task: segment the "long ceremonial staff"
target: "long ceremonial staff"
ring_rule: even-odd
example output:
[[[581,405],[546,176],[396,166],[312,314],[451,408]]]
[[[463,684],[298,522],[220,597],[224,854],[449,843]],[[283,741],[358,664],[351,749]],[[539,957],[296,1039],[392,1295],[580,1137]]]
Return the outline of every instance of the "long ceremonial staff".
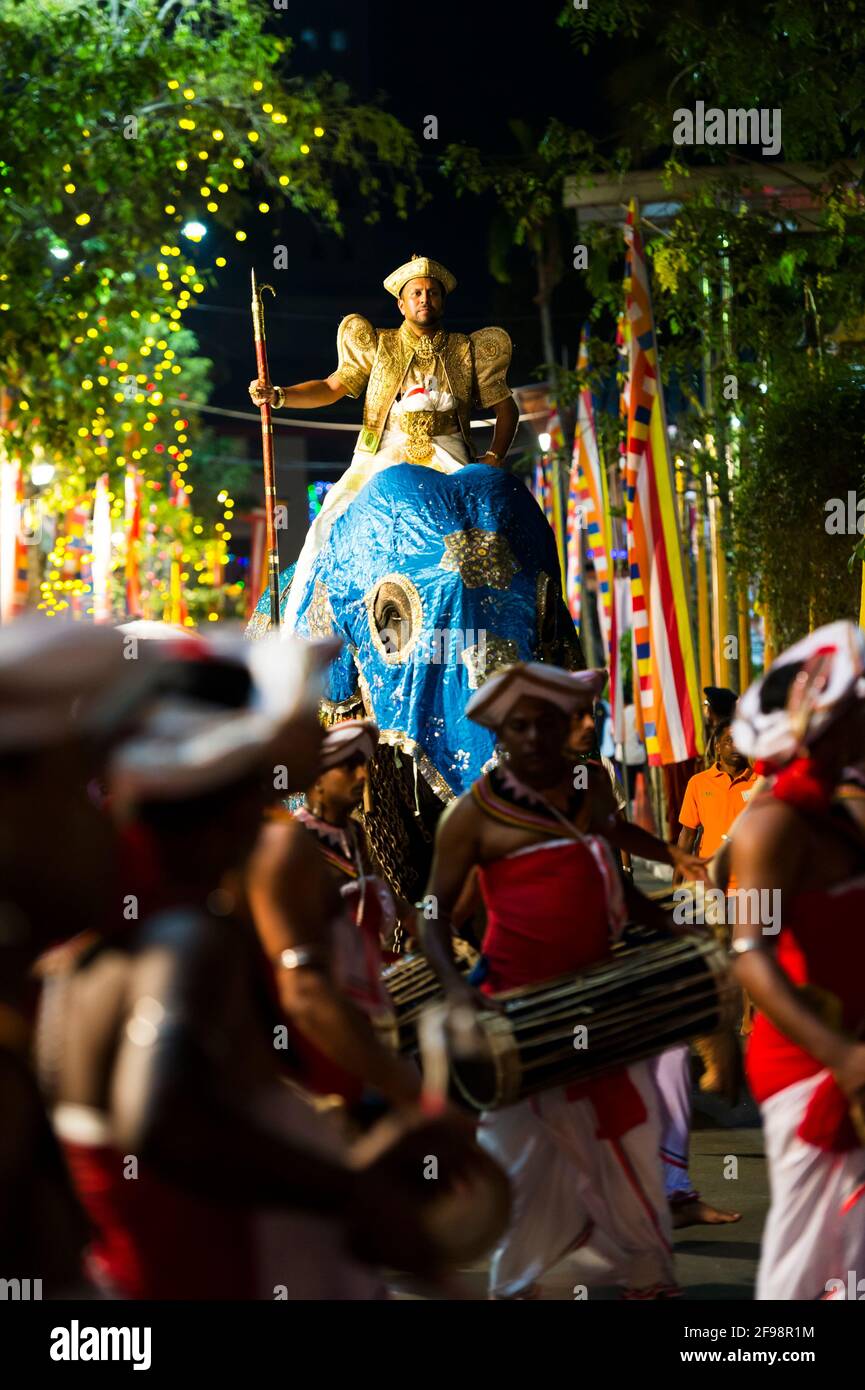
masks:
[[[276,495],[271,410],[270,404],[265,402],[260,405],[262,437],[266,531],[266,541],[268,556],[268,583],[270,596],[271,628],[277,630],[280,624],[279,561],[275,508]],[[259,385],[265,387],[270,385],[267,357],[262,296],[263,290],[268,290],[275,296],[274,288],[268,284],[258,285],[254,269],[251,276],[252,290],[252,313]]]

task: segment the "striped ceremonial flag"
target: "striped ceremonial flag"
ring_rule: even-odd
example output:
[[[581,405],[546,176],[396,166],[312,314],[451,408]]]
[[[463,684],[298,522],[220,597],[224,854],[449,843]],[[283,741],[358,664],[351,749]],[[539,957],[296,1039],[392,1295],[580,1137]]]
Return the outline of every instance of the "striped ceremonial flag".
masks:
[[[176,626],[185,626],[188,615],[188,609],[183,589],[182,574],[182,544],[178,541],[174,541],[171,547],[169,577],[169,591],[167,604],[162,618]]]
[[[98,477],[94,494],[92,529],[91,558],[93,618],[96,623],[109,623],[112,619],[112,609],[110,587],[110,580],[112,565],[112,533],[109,490],[109,477],[106,473]]]
[[[126,593],[126,608],[128,617],[140,617],[142,612],[140,580],[141,520],[141,495],[142,481],[140,471],[132,465],[128,465],[125,480],[126,562],[125,571]]]
[[[571,586],[572,574],[578,575],[580,562],[580,529],[585,529],[587,551],[592,560],[596,576],[599,626],[603,644],[603,660],[610,665],[613,617],[612,606],[612,537],[606,476],[598,446],[591,389],[586,385],[580,392],[573,448],[568,510],[568,592]],[[585,323],[581,335],[577,366],[578,372],[586,372],[589,364],[588,347],[589,326]]]
[[[549,462],[546,455],[541,455],[536,459],[533,482],[532,491],[548,522],[552,524],[552,490],[550,484],[550,473]]]
[[[171,504],[180,509],[188,509],[190,505],[189,496],[187,492],[181,476],[178,472],[173,472],[170,481],[169,496]]]
[[[557,410],[554,406],[550,411],[547,424],[547,431],[550,436],[550,451],[554,458],[565,451],[565,439],[560,417]]]
[[[625,577],[615,577],[613,585],[612,624],[611,631],[612,638],[610,668],[610,702],[614,742],[624,745],[626,737],[624,685],[619,644],[622,635],[630,631],[631,621],[631,600],[629,579]]]
[[[610,698],[613,735],[615,742],[623,745],[626,737],[624,684],[620,653],[621,636],[631,631],[631,608],[630,583],[628,578],[616,577],[613,571],[613,597],[611,610],[610,667]],[[623,309],[618,318],[616,335],[617,365],[617,377],[619,385],[619,418],[621,426],[619,448],[621,472],[625,472],[627,456],[628,374],[628,350],[629,336],[626,316]],[[613,562],[613,550],[620,549],[621,523],[614,527],[610,518],[610,531],[613,542],[610,554]],[[635,700],[639,731],[642,733],[639,702]]]
[[[28,587],[28,548],[24,539],[25,513],[24,481],[20,461],[7,459],[0,462],[0,621],[7,622],[23,613],[27,603]]]
[[[565,590],[567,606],[575,625],[579,627],[581,619],[582,583],[582,546],[583,502],[576,456],[577,446],[575,437],[574,456],[569,478],[566,524],[567,535],[566,580]]]
[[[546,463],[547,473],[547,483],[551,505],[548,519],[554,532],[559,558],[562,588],[564,593],[566,586],[566,547],[567,533],[565,508],[563,504],[564,477],[563,470],[563,457],[566,449],[564,432],[558,412],[555,406],[550,411],[547,423],[547,431],[550,437],[549,456]]]
[[[625,300],[629,334],[628,411],[626,490],[629,560],[636,662],[635,692],[642,715],[649,763],[657,765],[681,762],[703,751],[703,736],[697,673],[676,511],[675,494],[664,411],[647,268],[632,199],[626,223]]]

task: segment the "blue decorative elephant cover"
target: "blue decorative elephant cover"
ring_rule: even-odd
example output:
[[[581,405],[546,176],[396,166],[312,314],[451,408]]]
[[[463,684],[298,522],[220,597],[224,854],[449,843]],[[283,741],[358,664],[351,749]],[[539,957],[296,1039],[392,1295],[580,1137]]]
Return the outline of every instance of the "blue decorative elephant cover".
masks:
[[[518,478],[487,465],[469,465],[450,475],[407,463],[390,467],[373,477],[333,526],[329,539],[315,560],[298,612],[297,631],[312,638],[338,632],[347,644],[330,671],[329,701],[357,714],[357,695],[381,729],[383,741],[404,749],[443,801],[463,793],[478,776],[494,750],[494,736],[465,717],[466,702],[487,674],[514,660],[552,659],[573,667],[583,664],[573,625],[562,603],[560,566],[553,534],[535,499]],[[251,631],[266,624],[270,600],[266,592],[258,604]],[[291,571],[286,571],[281,582],[283,609]],[[553,634],[560,650],[551,655],[548,642]]]

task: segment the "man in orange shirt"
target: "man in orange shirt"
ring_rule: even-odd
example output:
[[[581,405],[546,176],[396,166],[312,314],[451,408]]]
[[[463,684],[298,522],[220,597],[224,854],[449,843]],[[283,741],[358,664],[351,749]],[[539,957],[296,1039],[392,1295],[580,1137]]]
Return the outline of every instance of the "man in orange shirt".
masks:
[[[681,828],[677,844],[688,852],[693,852],[701,830],[700,857],[708,858],[714,855],[726,838],[733,822],[745,808],[756,783],[757,775],[745,757],[738,752],[732,739],[729,720],[721,722],[715,729],[715,761],[713,766],[693,776],[688,783],[679,816]],[[729,888],[736,887],[731,881]]]
[[[678,843],[689,850],[699,841],[701,855],[706,858],[713,856],[727,839],[732,824],[746,807],[759,778],[746,758],[737,749],[731,736],[730,719],[718,721],[712,732],[715,762],[704,771],[696,774],[689,780],[679,815],[681,828]],[[726,1093],[730,1100],[738,1084],[739,1071],[735,1039],[730,1034],[720,1033],[698,1041],[695,1045],[705,1067],[699,1083],[702,1091]],[[742,1033],[750,1032],[750,1007],[745,1000]],[[727,892],[735,891],[736,885],[731,876],[727,886]]]

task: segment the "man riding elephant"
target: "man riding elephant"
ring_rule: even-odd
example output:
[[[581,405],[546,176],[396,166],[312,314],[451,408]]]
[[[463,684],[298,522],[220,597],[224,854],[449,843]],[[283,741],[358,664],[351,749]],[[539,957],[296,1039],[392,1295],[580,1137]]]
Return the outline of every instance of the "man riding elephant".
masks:
[[[250,385],[250,394],[256,406],[268,401],[276,408],[308,409],[331,405],[346,395],[356,398],[366,391],[363,424],[349,469],[330,491],[304,542],[286,617],[290,625],[299,612],[311,568],[337,516],[347,508],[370,478],[391,464],[408,461],[450,474],[476,457],[470,434],[471,405],[494,410],[496,422],[492,448],[482,456],[483,463],[501,465],[513,439],[518,421],[518,409],[505,380],[511,356],[511,340],[501,328],[484,328],[470,335],[445,331],[443,320],[446,297],[456,288],[456,279],[440,262],[416,255],[385,279],[384,287],[395,296],[404,322],[399,328],[377,329],[360,314],[349,314],[340,323],[337,336],[339,366],[329,377],[287,387]]]
[[[495,751],[493,735],[464,718],[468,697],[494,668],[515,660],[545,660],[576,669],[585,665],[575,629],[562,600],[560,563],[551,529],[525,485],[501,467],[518,423],[518,410],[506,380],[512,345],[504,329],[486,328],[465,336],[442,328],[443,303],[457,282],[440,263],[416,256],[384,281],[405,320],[399,329],[376,329],[358,314],[343,319],[338,332],[339,367],[328,379],[286,388],[250,386],[253,401],[311,409],[366,390],[363,425],[350,467],[330,491],[308,534],[296,566],[281,577],[280,604],[285,628],[307,635],[340,634],[346,646],[332,669],[327,715],[331,721],[366,713],[383,733],[370,785],[373,806],[367,809],[367,829],[382,866],[406,898],[422,888],[429,862],[432,828],[444,804],[472,784]],[[495,413],[493,448],[476,460],[469,429],[472,406]],[[251,623],[251,636],[266,628],[269,606],[265,600]]]

